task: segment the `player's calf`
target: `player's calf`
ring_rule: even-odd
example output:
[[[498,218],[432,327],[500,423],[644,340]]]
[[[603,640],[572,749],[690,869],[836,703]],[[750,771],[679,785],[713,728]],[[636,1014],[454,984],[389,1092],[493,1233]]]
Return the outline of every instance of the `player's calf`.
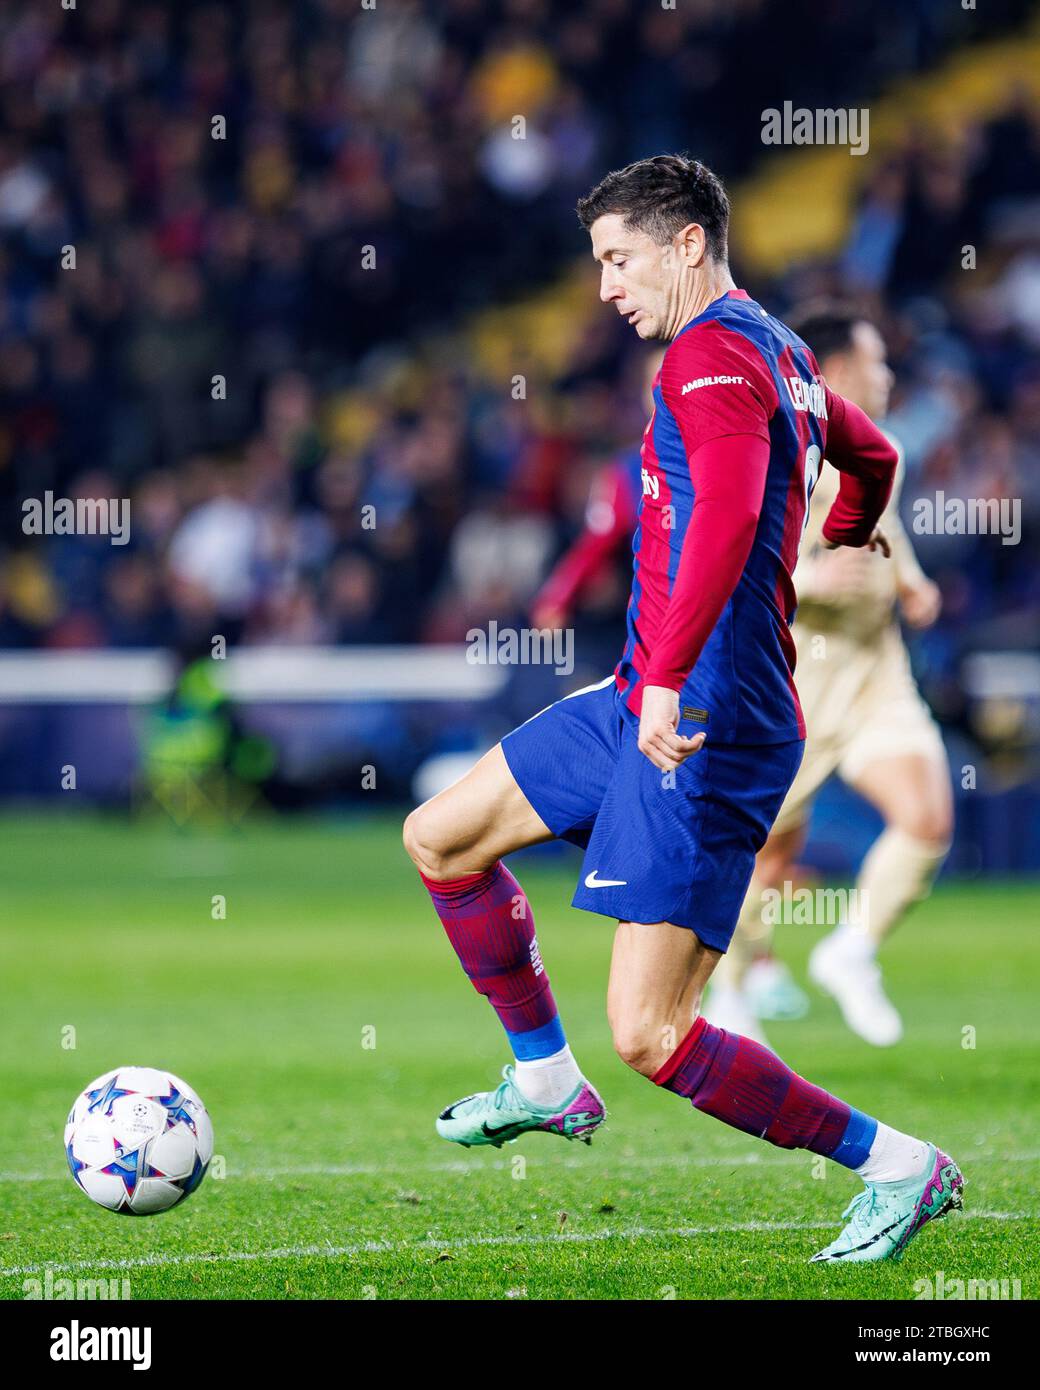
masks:
[[[573,1116],[595,1110],[582,1099],[585,1082],[568,1045],[538,945],[532,909],[519,883],[500,861],[489,869],[448,880],[422,878],[463,969],[476,990],[491,1003],[506,1033],[516,1063],[500,1090],[468,1097],[443,1112],[437,1126],[443,1137],[470,1144],[509,1139],[529,1128],[554,1129],[558,1124],[574,1125]],[[587,1126],[589,1132],[603,1121],[602,1105]],[[489,1120],[491,1130],[481,1128]]]
[[[459,961],[475,989],[488,999],[502,1023],[515,1059],[506,1082],[494,1092],[478,1093],[448,1107],[438,1121],[438,1131],[446,1138],[465,1144],[505,1142],[528,1129],[542,1129],[582,1138],[601,1124],[605,1111],[581,1073],[567,1043],[537,941],[533,913],[523,889],[501,861],[501,854],[552,837],[514,780],[499,746],[492,750],[464,778],[413,812],[405,823],[404,840]]]
[[[820,1261],[860,1261],[897,1258],[924,1225],[960,1205],[963,1178],[955,1163],[933,1145],[892,1129],[802,1078],[766,1048],[746,1038],[712,1026],[701,1016],[667,1061],[651,1078],[654,1083],[689,1099],[694,1107],[748,1134],[786,1149],[804,1149],[829,1158],[860,1175],[866,1187],[844,1214],[851,1219],[838,1239],[814,1258]]]

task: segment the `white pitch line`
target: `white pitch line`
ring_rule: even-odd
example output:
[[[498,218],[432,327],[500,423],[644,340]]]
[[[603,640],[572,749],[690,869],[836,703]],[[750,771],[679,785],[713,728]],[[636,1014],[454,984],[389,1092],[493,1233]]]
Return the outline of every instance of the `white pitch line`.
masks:
[[[454,1160],[437,1163],[405,1164],[369,1164],[291,1165],[229,1171],[223,1180],[264,1180],[274,1177],[316,1176],[339,1177],[371,1177],[392,1174],[445,1173],[474,1174],[489,1170],[503,1170],[511,1167],[511,1159],[498,1158],[489,1162]],[[740,1155],[620,1155],[606,1160],[606,1167],[636,1167],[640,1169],[665,1166],[726,1168],[743,1166],[789,1168],[799,1165],[799,1158],[771,1157],[752,1153]],[[1040,1152],[1000,1154],[971,1154],[957,1149],[966,1164],[986,1162],[1016,1163],[1040,1161]],[[68,1176],[64,1171],[46,1173],[0,1172],[0,1183],[64,1182]],[[547,1160],[546,1169],[583,1167],[588,1161],[588,1155],[582,1154]],[[524,1154],[530,1163],[537,1161]]]
[[[248,1179],[263,1179],[269,1176],[377,1176],[384,1173],[451,1172],[474,1175],[488,1169],[505,1170],[511,1167],[512,1159],[499,1158],[487,1163],[454,1161],[416,1165],[303,1165],[280,1168],[244,1170],[232,1176]],[[641,1169],[664,1166],[727,1168],[744,1166],[787,1168],[800,1166],[810,1151],[800,1151],[790,1157],[775,1157],[754,1153],[739,1155],[623,1155],[606,1159],[605,1167],[635,1167]],[[981,1162],[1020,1162],[1040,1160],[1040,1152],[1004,1155],[999,1154],[965,1155],[964,1162],[970,1164]],[[589,1161],[587,1154],[549,1159],[546,1168],[583,1168]]]
[[[680,1238],[737,1233],[803,1232],[836,1229],[837,1222],[752,1222],[722,1225],[657,1228],[641,1226],[597,1232],[582,1232],[439,1239],[430,1238],[414,1241],[367,1241],[344,1246],[322,1245],[296,1245],[256,1251],[202,1252],[184,1255],[154,1254],[135,1258],[83,1260],[55,1264],[46,1263],[0,1268],[0,1278],[39,1275],[49,1270],[54,1274],[79,1271],[124,1270],[232,1262],[237,1263],[302,1258],[342,1258],[363,1254],[406,1253],[419,1250],[460,1250],[487,1247],[578,1243],[583,1244],[611,1240],[630,1240],[668,1237]],[[1036,1219],[1033,1213],[985,1211],[962,1212],[961,1220],[1013,1221]]]
[[[227,1172],[225,1179],[263,1180],[271,1177],[320,1176],[368,1177],[388,1174],[445,1173],[474,1174],[491,1169],[502,1170],[510,1167],[510,1161],[499,1158],[488,1162],[452,1160],[435,1163],[409,1164],[350,1164],[278,1166]],[[644,1158],[631,1155],[609,1159],[609,1164],[616,1167],[689,1166],[759,1166],[782,1167],[791,1166],[790,1160],[768,1158],[750,1154],[727,1157],[650,1155]],[[65,1181],[66,1173],[0,1173],[0,1182],[40,1182]],[[549,1158],[546,1168],[579,1168],[587,1164],[587,1156]]]

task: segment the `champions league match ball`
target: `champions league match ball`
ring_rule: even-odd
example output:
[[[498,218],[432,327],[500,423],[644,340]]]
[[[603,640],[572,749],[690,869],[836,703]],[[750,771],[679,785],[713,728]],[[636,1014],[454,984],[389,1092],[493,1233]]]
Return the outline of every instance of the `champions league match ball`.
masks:
[[[147,1067],[121,1067],[94,1080],[75,1101],[65,1126],[64,1143],[70,1170],[78,1186],[98,1205],[122,1214],[145,1215],[167,1210],[194,1192],[201,1183],[213,1154],[214,1141],[212,1123],[200,1098],[185,1082],[169,1072]]]

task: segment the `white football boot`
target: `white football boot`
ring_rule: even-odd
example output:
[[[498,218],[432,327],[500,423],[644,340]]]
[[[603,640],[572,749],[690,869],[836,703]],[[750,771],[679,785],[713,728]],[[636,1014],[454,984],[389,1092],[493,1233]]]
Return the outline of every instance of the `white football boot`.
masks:
[[[868,939],[844,926],[822,939],[809,956],[808,973],[813,982],[836,1000],[847,1026],[861,1038],[876,1047],[889,1047],[899,1042],[903,1034],[902,1019],[882,988],[881,972],[874,955],[874,949]]]

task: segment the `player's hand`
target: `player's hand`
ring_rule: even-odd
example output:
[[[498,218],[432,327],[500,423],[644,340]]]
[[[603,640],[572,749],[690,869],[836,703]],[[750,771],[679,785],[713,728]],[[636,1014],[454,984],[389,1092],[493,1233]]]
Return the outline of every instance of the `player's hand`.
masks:
[[[691,738],[680,735],[676,732],[679,721],[679,694],[666,687],[647,686],[643,688],[638,743],[639,750],[657,767],[664,772],[676,770],[688,758],[699,751],[704,744],[706,736],[702,731]]]
[[[899,595],[900,608],[904,619],[911,628],[922,629],[930,627],[937,621],[942,609],[942,595],[939,586],[930,579],[923,579],[915,584],[901,589]]]
[[[891,547],[881,528],[876,528],[864,548],[868,549],[872,552],[879,550],[885,558],[891,558]],[[835,550],[841,548],[838,543],[832,541],[825,537],[821,537],[821,544],[824,549]]]
[[[567,622],[567,612],[561,607],[545,603],[538,603],[532,610],[531,618],[533,626],[538,629],[550,629],[555,630],[565,627]]]

